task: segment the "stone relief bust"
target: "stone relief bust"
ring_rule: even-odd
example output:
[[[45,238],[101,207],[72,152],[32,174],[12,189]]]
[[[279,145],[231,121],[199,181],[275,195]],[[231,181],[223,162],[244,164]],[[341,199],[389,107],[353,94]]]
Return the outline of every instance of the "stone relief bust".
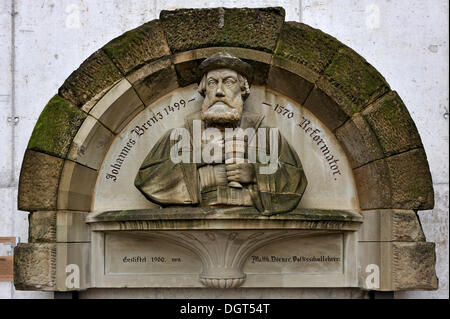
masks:
[[[173,160],[174,147],[179,147],[181,142],[174,138],[177,129],[172,129],[163,135],[150,151],[141,166],[135,179],[135,185],[146,198],[163,206],[176,205],[208,206],[213,207],[253,206],[264,215],[268,215],[290,211],[296,208],[300,201],[307,185],[307,181],[298,155],[276,128],[266,128],[262,124],[265,115],[246,112],[244,103],[250,93],[250,87],[253,75],[252,67],[247,63],[223,51],[214,55],[203,61],[200,66],[202,77],[197,90],[204,98],[200,112],[193,113],[185,118],[185,126],[181,129],[188,136],[175,153],[184,152],[184,161]],[[274,153],[276,162],[272,170],[264,170],[268,165],[267,160],[260,160],[270,153]],[[231,138],[228,132],[246,132]],[[201,129],[205,134],[196,137],[195,129]]]

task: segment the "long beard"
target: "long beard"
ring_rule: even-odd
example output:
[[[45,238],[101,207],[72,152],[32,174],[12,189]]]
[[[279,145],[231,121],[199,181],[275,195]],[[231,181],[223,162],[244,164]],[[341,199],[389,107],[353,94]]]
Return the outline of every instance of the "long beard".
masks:
[[[231,103],[227,101],[219,100],[210,101],[206,96],[202,106],[202,118],[209,126],[214,124],[221,125],[228,124],[234,126],[240,121],[242,113],[243,107],[243,103],[242,99],[237,99]]]

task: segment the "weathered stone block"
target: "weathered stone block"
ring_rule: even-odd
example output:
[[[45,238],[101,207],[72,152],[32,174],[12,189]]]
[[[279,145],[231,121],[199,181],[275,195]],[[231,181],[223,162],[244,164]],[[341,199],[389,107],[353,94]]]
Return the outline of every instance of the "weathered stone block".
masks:
[[[342,48],[336,56],[323,72],[323,77],[329,85],[319,85],[324,82],[318,83],[318,87],[322,90],[336,102],[348,116],[352,116],[353,114],[361,111],[369,104],[390,90],[389,86],[381,74],[364,59],[349,48]]]
[[[416,127],[406,107],[396,92],[391,91],[364,110],[362,114],[376,135],[385,155],[387,156],[391,155],[415,148],[422,147],[422,143]]]
[[[431,176],[424,150],[420,148],[380,160],[375,161],[354,170],[354,174],[360,200],[360,205],[362,209],[392,208],[403,209],[423,210],[432,209],[434,205],[434,194]]]
[[[435,274],[435,244],[424,242],[359,242],[359,263],[361,271],[360,276],[360,286],[364,289],[382,291],[419,290],[436,290],[438,287],[438,281]]]
[[[389,169],[384,160],[378,160],[370,163],[354,170],[355,183],[357,187],[360,204],[361,209],[391,208],[391,185]]]
[[[392,186],[392,208],[426,210],[434,208],[434,194],[431,176],[425,152],[424,150],[420,148],[387,158],[386,161],[390,173]]]
[[[369,162],[383,158],[383,153],[378,141],[374,133],[363,117],[358,114],[351,118],[343,125],[336,130],[336,138],[340,141],[346,152],[350,161],[352,168],[359,167]]]
[[[18,197],[18,209],[26,211],[47,210],[52,210],[56,209],[57,193],[58,185],[64,161],[64,160],[42,153],[36,152],[31,150],[27,150],[24,155],[19,182]]]
[[[160,17],[169,46],[173,53],[199,48],[215,46],[225,46],[250,48],[270,52],[274,52],[280,30],[284,20],[285,13],[283,8],[276,7],[274,8],[266,8],[252,9],[248,8],[234,9],[215,8],[211,9],[183,9],[171,11],[162,11]]]
[[[340,48],[344,47],[342,43],[341,43],[331,36],[326,34],[319,30],[304,24],[295,22],[287,22],[283,24],[277,47],[275,51],[276,56],[296,62],[305,66],[318,74],[320,74],[330,62]]]
[[[134,72],[130,74],[127,78],[135,89],[142,102],[147,106],[157,99],[177,88],[178,88],[177,76],[173,66],[168,59],[146,65]]]
[[[304,103],[309,93],[313,87],[313,83],[308,81],[296,74],[281,68],[273,66],[270,70],[268,79],[267,83],[267,87],[281,93],[286,95],[301,104]]]
[[[56,290],[56,243],[19,243],[14,250],[14,285],[17,290]]]
[[[70,101],[70,102],[76,106],[81,107],[87,102],[109,88],[122,77],[121,73],[109,58],[102,50],[98,50],[82,63],[80,67],[69,76],[59,90],[59,95]]]
[[[393,210],[393,213],[391,214],[392,232],[392,239],[395,241],[407,242],[408,241],[425,242],[425,236],[422,229],[419,219],[416,212],[407,210]]]
[[[304,106],[312,112],[332,131],[333,131],[340,126],[349,118],[347,115],[333,99],[325,93],[316,85],[309,94],[306,101],[304,102]],[[318,85],[321,87],[328,85],[323,79],[319,79]],[[323,85],[319,84],[323,82]]]
[[[393,269],[393,282],[394,290],[411,290],[415,289],[420,290],[434,290],[438,288],[438,280],[435,273],[435,264],[436,260],[435,251],[435,244],[427,242],[408,243],[400,242],[392,243]]]
[[[30,149],[58,157],[65,158],[69,149],[71,143],[74,137],[87,115],[78,109],[66,100],[57,95],[55,95],[48,103],[42,112],[34,128],[32,135],[28,144],[28,149]]]
[[[89,287],[90,275],[89,267],[90,253],[90,243],[26,243],[17,245],[14,251],[14,286],[18,290],[67,291],[85,289]]]
[[[90,241],[90,233],[87,224],[85,223],[85,219],[88,213],[86,212],[61,210],[57,211],[41,211],[30,213],[29,224],[29,242],[37,243],[40,242],[86,242]]]
[[[148,62],[158,59],[164,56],[170,55],[170,50],[167,44],[164,33],[160,24],[159,20],[154,20],[144,24],[137,28],[129,31],[111,41],[103,47],[104,51],[124,74],[126,74]]]
[[[397,210],[387,209],[385,210],[378,210],[362,211],[361,213],[364,218],[364,222],[359,232],[359,241],[385,241],[390,242],[394,241],[409,242],[423,242],[426,240],[417,215],[413,210]]]
[[[199,70],[199,66],[202,60],[193,60],[180,63],[174,65],[177,76],[179,86],[182,87],[195,83],[200,83],[202,75]]]
[[[57,226],[57,211],[40,211],[31,213],[29,217],[29,242],[35,243],[44,242],[56,242]]]

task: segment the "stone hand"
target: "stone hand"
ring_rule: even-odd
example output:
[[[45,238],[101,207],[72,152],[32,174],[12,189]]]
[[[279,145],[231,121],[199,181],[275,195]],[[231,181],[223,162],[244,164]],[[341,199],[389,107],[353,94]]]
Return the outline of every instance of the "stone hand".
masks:
[[[235,163],[231,164],[226,164],[227,177],[229,182],[233,181],[242,183],[247,184],[256,182],[255,168],[254,168],[253,164],[249,163]]]

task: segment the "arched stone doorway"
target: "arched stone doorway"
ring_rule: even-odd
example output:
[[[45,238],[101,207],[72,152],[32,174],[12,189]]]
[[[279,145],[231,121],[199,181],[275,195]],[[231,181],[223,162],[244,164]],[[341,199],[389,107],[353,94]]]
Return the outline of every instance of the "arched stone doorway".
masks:
[[[198,82],[197,68],[202,60],[219,51],[225,50],[251,64],[256,71],[253,89],[266,97],[271,94],[274,101],[282,100],[303,112],[299,114],[291,139],[312,133],[300,116],[317,124],[338,149],[342,164],[348,171],[345,189],[352,188],[343,204],[334,208],[360,212],[364,219],[358,238],[359,288],[388,291],[415,289],[435,289],[437,285],[434,269],[434,244],[425,241],[416,212],[432,208],[434,204],[432,181],[425,153],[416,127],[400,97],[391,89],[382,76],[359,55],[329,35],[300,23],[284,21],[284,10],[280,8],[250,9],[216,9],[163,11],[159,19],[147,23],[118,37],[93,54],[70,76],[44,109],[31,136],[22,166],[19,188],[19,209],[31,212],[29,244],[19,244],[15,251],[15,284],[18,289],[61,291],[70,290],[65,283],[65,267],[73,257],[86,269],[90,269],[89,252],[92,238],[84,220],[89,213],[115,209],[118,204],[106,207],[99,204],[98,194],[106,189],[105,159],[113,157],[112,150],[130,124],[163,100],[186,95]],[[380,288],[366,287],[364,269],[371,264],[378,264],[381,270],[381,284]],[[91,273],[82,272],[79,290],[91,287]],[[333,209],[332,206],[310,208]],[[311,203],[323,202],[311,199]]]

